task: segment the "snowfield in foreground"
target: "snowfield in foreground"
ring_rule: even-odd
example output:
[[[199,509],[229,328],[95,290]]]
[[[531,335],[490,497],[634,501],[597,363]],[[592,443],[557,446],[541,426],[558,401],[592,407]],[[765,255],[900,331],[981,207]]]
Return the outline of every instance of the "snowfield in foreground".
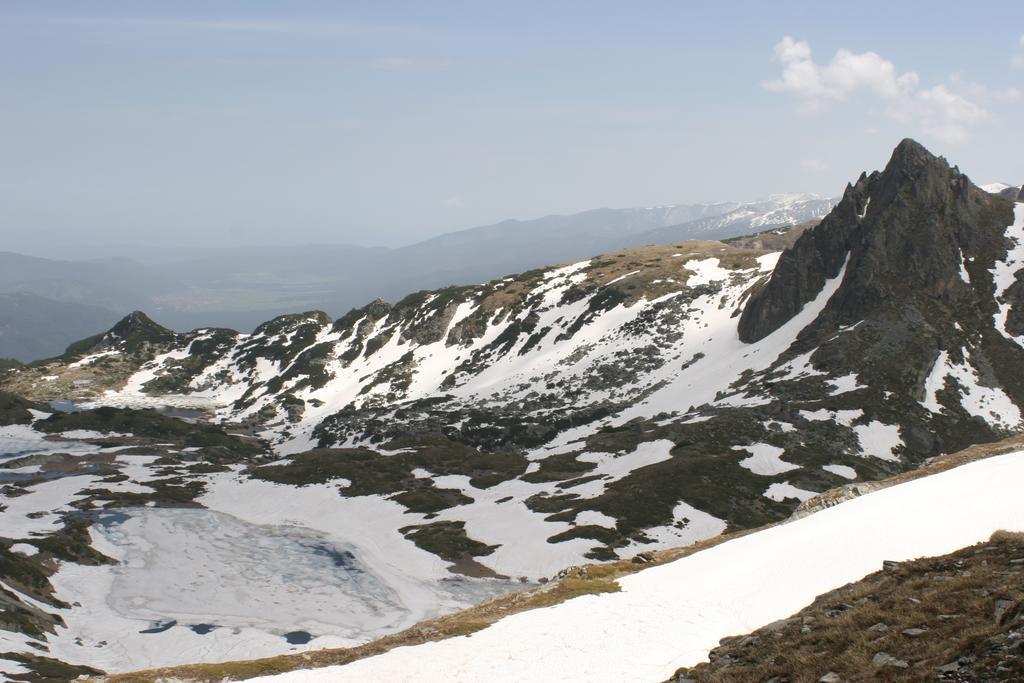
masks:
[[[745,633],[792,614],[813,601],[815,597],[880,569],[883,560],[903,560],[943,554],[987,539],[996,529],[1024,530],[1024,503],[1018,483],[1024,479],[1024,451],[973,462],[961,467],[865,495],[807,517],[728,542],[674,562],[621,579],[621,593],[581,597],[559,605],[511,616],[474,635],[398,649],[344,666],[302,671],[260,679],[291,683],[303,681],[526,681],[583,681],[664,680],[678,668],[702,662],[722,637]]]

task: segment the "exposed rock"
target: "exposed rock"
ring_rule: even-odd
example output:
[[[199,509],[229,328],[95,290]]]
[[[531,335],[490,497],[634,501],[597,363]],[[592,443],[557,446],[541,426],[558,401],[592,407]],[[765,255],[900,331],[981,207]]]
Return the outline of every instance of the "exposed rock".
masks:
[[[993,616],[993,618],[998,624],[1006,613],[1013,604],[1013,600],[1006,598],[1000,598],[996,600]]]
[[[981,254],[995,241],[1001,242],[1004,228],[1012,222],[1010,206],[1004,199],[985,193],[971,184],[968,178],[913,140],[906,139],[898,145],[884,171],[862,176],[855,185],[849,186],[837,207],[814,229],[807,231],[781,258],[767,286],[752,297],[740,318],[739,335],[746,342],[758,341],[783,325],[817,295],[827,279],[835,277],[850,258],[843,284],[829,305],[840,324],[854,324],[883,305],[924,294],[932,300],[950,304],[970,298],[970,291],[959,276],[962,255]],[[947,207],[941,216],[934,213],[937,206]]]
[[[422,321],[418,321],[402,330],[402,340],[411,340],[423,345],[433,343],[442,339],[458,307],[458,303],[449,303],[447,306],[431,315]]]
[[[795,619],[781,619],[762,627],[762,630],[770,632],[784,630],[798,620]]]
[[[892,667],[897,668],[908,668],[909,664],[904,660],[898,659],[884,652],[880,652],[875,654],[872,660],[873,665],[878,668]]]
[[[556,579],[563,579],[568,577],[579,578],[585,578],[589,577],[589,570],[587,566],[576,566],[574,565],[560,570],[556,575]]]
[[[798,519],[814,513],[879,489],[884,485],[877,482],[859,482],[851,484],[847,484],[828,490],[801,503],[793,513],[792,518]]]
[[[645,551],[637,554],[632,558],[632,562],[636,564],[648,564],[654,560],[654,554],[650,552]]]

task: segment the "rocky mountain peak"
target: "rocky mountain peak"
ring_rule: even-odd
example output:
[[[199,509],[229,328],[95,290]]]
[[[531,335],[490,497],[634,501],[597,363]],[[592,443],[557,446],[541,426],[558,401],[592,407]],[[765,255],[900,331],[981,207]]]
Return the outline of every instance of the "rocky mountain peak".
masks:
[[[145,312],[139,310],[135,310],[127,315],[115,324],[108,332],[112,334],[124,338],[141,333],[153,332],[160,333],[171,332],[154,322]]]
[[[68,346],[62,358],[69,359],[104,351],[117,350],[132,353],[144,348],[171,345],[180,337],[173,331],[158,324],[142,311],[136,310],[124,317],[107,331],[75,342]]]
[[[894,149],[885,172],[892,172],[898,168],[908,170],[912,170],[941,160],[926,149],[923,145],[911,138],[904,138]]]
[[[818,227],[808,231],[782,255],[769,283],[751,298],[740,319],[739,332],[741,340],[751,342],[764,338],[789,320],[817,295],[826,280],[837,276],[847,263],[843,283],[829,305],[832,320],[839,324],[853,324],[882,307],[897,305],[900,301],[923,296],[951,304],[971,296],[971,287],[962,274],[973,260],[990,263],[1005,253],[1003,233],[1012,220],[1012,204],[975,187],[963,173],[913,140],[905,139],[896,147],[884,171],[861,175],[856,183],[848,186],[840,202]]]
[[[131,350],[143,344],[168,344],[174,342],[177,336],[175,332],[158,324],[142,311],[136,310],[127,315],[115,324],[102,338],[100,346],[107,347],[122,344]]]

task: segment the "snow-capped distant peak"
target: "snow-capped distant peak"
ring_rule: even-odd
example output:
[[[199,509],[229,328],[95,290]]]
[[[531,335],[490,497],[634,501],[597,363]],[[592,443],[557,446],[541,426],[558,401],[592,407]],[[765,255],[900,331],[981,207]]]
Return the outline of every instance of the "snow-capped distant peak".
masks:
[[[1014,187],[1005,183],[997,182],[988,184],[980,185],[980,189],[992,194],[997,194],[1001,192],[1006,189]]]
[[[811,193],[776,193],[768,196],[764,201],[785,205],[790,205],[805,201],[824,199],[819,195]]]

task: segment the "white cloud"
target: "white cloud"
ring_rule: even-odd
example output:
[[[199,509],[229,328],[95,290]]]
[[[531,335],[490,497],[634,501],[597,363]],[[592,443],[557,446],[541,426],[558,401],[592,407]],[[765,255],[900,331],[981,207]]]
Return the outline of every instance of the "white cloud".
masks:
[[[817,159],[810,158],[808,159],[804,159],[800,161],[800,165],[805,169],[812,171],[823,171],[828,169],[828,165],[824,162]]]
[[[1021,100],[1024,95],[1020,89],[1012,86],[1004,88],[994,88],[978,83],[965,80],[960,72],[954,72],[949,79],[949,83],[954,89],[973,100],[981,102],[1015,102]]]
[[[941,140],[956,143],[966,142],[968,127],[988,117],[986,111],[976,104],[959,95],[952,93],[942,84],[916,94],[916,113],[923,131]]]
[[[898,74],[893,63],[872,52],[856,53],[843,49],[838,50],[830,63],[822,66],[813,61],[809,44],[786,36],[775,48],[775,59],[783,64],[782,80],[769,81],[764,84],[769,90],[795,93],[811,110],[823,108],[831,101],[842,101],[858,90],[866,90],[887,99],[899,97],[917,86],[920,77],[914,72]]]
[[[838,50],[828,64],[819,64],[814,61],[809,43],[786,36],[775,48],[775,60],[782,64],[781,78],[763,83],[766,89],[776,92],[790,93],[798,98],[804,111],[817,112],[854,97],[871,97],[883,102],[886,116],[894,120],[913,125],[926,134],[948,143],[961,143],[967,139],[970,128],[988,116],[987,111],[969,96],[976,98],[995,98],[995,91],[980,92],[985,86],[966,83],[955,74],[949,84],[923,88],[918,74],[913,71],[899,72],[892,62],[873,52],[856,53],[845,49]],[[1000,97],[1009,98],[1020,96],[1014,88],[1001,93]]]
[[[448,208],[460,208],[464,206],[464,203],[461,197],[457,196],[452,196],[442,201],[442,206]]]
[[[1024,68],[1024,35],[1022,35],[1018,43],[1017,49],[1011,60],[1012,65],[1018,68]]]

